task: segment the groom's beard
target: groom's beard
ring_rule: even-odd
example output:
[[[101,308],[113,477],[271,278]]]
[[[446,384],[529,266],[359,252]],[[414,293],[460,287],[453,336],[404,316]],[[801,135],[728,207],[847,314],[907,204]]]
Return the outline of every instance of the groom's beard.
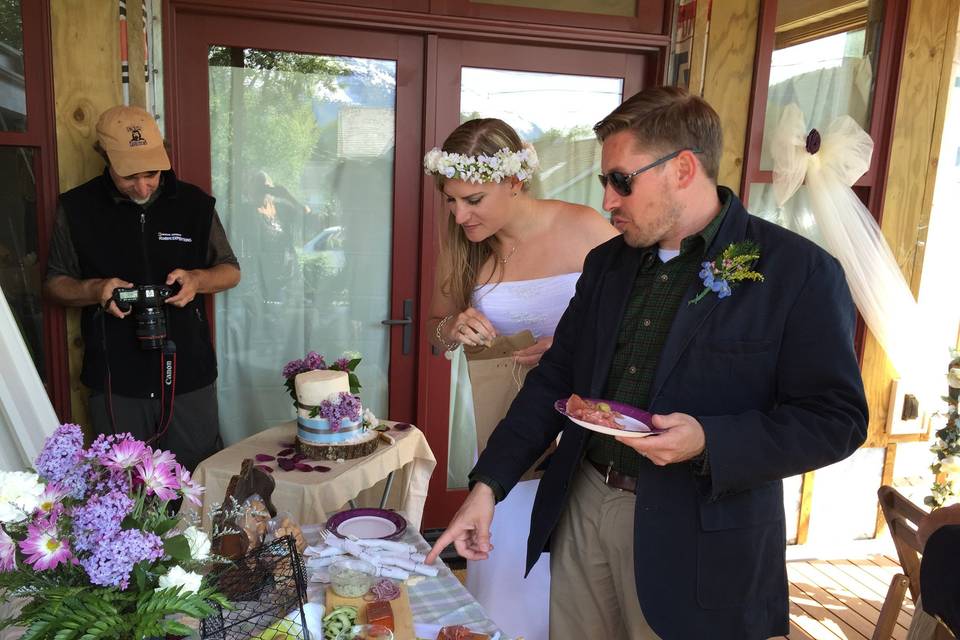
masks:
[[[681,208],[674,202],[664,203],[664,207],[657,214],[650,218],[635,220],[634,216],[625,213],[618,209],[611,212],[613,216],[623,220],[621,233],[627,245],[636,248],[643,248],[656,245],[676,226],[681,216]]]

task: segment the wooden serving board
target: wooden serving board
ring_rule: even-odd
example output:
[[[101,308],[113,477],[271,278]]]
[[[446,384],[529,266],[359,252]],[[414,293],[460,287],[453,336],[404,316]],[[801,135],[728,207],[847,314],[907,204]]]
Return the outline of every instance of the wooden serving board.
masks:
[[[399,584],[400,596],[390,602],[394,620],[394,640],[416,640],[411,610],[407,588],[406,584]],[[336,606],[347,605],[358,607],[358,616],[356,624],[366,624],[366,606],[368,602],[361,597],[353,598],[343,597],[335,593],[329,585],[326,590],[325,601],[325,615],[329,614]]]

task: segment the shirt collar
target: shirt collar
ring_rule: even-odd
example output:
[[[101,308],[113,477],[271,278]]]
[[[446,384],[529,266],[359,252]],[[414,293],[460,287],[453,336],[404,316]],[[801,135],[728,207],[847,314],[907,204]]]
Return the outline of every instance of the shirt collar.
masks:
[[[721,204],[721,208],[717,215],[698,233],[688,236],[681,241],[680,250],[681,257],[697,251],[702,257],[716,235],[733,200],[733,193],[726,187],[718,186],[717,191]],[[641,268],[648,268],[659,261],[658,244],[639,249]]]
[[[716,235],[720,227],[733,199],[732,191],[725,187],[718,186],[717,191],[721,205],[721,209],[713,219],[699,232],[683,239],[680,246],[681,255],[685,255],[695,251],[699,252],[700,257],[704,255],[707,249]]]
[[[176,183],[175,176],[171,170],[161,171],[160,182],[158,186],[147,202],[139,206],[146,208],[153,204],[161,195],[172,197],[176,197]],[[109,172],[109,167],[105,167],[102,176],[108,195],[112,202],[116,204],[126,202],[133,202],[130,198],[120,192],[117,188]]]

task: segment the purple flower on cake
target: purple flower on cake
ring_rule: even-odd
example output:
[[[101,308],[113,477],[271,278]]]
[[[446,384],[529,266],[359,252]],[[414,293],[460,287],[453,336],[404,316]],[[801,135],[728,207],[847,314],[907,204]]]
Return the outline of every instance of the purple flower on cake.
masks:
[[[43,571],[54,569],[61,563],[77,563],[76,559],[71,552],[68,540],[59,534],[57,528],[57,514],[55,513],[46,517],[38,519],[27,526],[28,536],[19,545],[22,552],[27,555],[26,562],[36,570]]]
[[[333,364],[328,365],[324,356],[314,351],[310,351],[303,359],[290,360],[282,369],[281,373],[285,381],[285,386],[294,401],[297,402],[294,379],[298,374],[316,370],[324,370],[328,369],[347,372],[350,392],[356,394],[362,388],[354,371],[362,358],[341,357],[335,360]]]
[[[358,397],[346,392],[340,392],[323,401],[311,411],[311,417],[319,417],[328,421],[332,432],[338,432],[341,427],[341,422],[345,419],[349,422],[355,422],[361,419],[362,406]]]

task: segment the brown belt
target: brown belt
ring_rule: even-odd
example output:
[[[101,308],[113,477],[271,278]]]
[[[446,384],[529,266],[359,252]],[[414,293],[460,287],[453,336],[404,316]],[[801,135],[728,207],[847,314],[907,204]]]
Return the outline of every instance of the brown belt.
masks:
[[[636,493],[637,477],[631,476],[618,472],[607,466],[592,461],[588,461],[594,468],[599,472],[603,478],[604,483],[611,487],[624,491]]]

